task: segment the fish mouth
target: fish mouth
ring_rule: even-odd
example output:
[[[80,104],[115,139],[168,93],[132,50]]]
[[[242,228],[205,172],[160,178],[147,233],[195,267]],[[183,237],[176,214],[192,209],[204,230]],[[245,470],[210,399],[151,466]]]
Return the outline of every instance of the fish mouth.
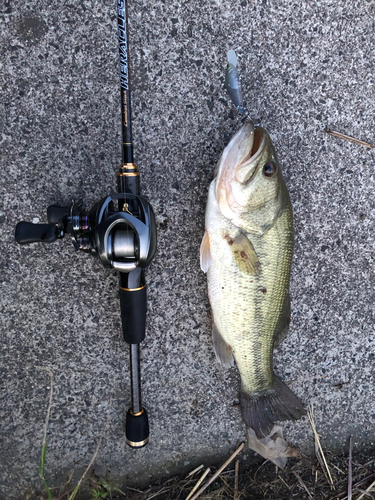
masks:
[[[265,147],[266,143],[266,135],[265,130],[261,127],[259,127],[254,129],[253,140],[247,145],[249,146],[247,150],[244,157],[238,165],[237,165],[235,174],[236,180],[242,184],[248,184],[252,180],[256,173],[258,169],[259,165],[259,160]]]
[[[267,134],[265,130],[261,128],[255,129],[253,122],[248,119],[242,126],[233,137],[225,149],[215,171],[216,182],[215,185],[215,196],[222,213],[228,208],[233,212],[241,212],[244,208],[237,203],[233,194],[233,189],[236,184],[247,185],[256,174],[260,158],[265,147]]]

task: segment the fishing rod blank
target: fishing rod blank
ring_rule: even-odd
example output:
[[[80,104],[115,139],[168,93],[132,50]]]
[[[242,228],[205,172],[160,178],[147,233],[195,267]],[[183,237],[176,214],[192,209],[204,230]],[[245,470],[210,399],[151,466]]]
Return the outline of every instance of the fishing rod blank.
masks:
[[[139,345],[145,338],[146,315],[146,283],[143,269],[138,269],[128,274],[120,273],[120,299],[124,338],[126,342],[130,344],[130,360],[132,405],[127,414],[126,421],[126,439],[128,444],[133,447],[141,447],[148,443],[149,436],[147,412],[142,406],[141,399],[140,352]],[[131,122],[131,101],[129,79],[129,52],[127,28],[126,0],[118,0],[118,28],[120,67],[121,106],[122,114],[123,162],[120,166],[118,174],[118,192],[140,195],[139,171],[134,163]],[[138,210],[132,202],[119,206],[119,210],[130,212]],[[156,245],[156,231],[154,241]]]
[[[119,271],[120,283],[120,306],[124,339],[130,346],[131,407],[126,415],[126,441],[133,449],[146,445],[149,439],[149,430],[147,414],[141,403],[140,346],[145,337],[146,317],[146,291],[145,270],[151,262],[156,251],[156,223],[151,205],[140,193],[139,171],[134,163],[131,124],[128,39],[127,30],[126,0],[117,0],[119,50],[122,127],[123,144],[122,151],[122,161],[117,174],[118,193],[108,195],[94,204],[90,211],[83,210],[83,201],[71,202],[66,208],[54,205],[47,208],[48,224],[34,224],[23,221],[17,224],[15,234],[16,241],[20,244],[26,244],[34,242],[53,242],[71,233],[74,249],[98,256],[106,268],[113,268]]]

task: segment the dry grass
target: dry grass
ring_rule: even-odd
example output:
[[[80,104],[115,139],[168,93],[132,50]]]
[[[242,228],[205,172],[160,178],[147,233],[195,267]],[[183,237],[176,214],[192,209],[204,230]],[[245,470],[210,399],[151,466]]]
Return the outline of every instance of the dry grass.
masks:
[[[202,465],[191,472],[185,477],[175,477],[162,482],[160,486],[155,485],[143,491],[134,492],[127,488],[120,496],[111,496],[112,499],[150,500],[156,498],[160,500],[233,500],[288,500],[294,498],[300,500],[361,500],[367,498],[375,498],[375,449],[370,456],[353,453],[352,438],[348,444],[348,454],[337,455],[324,451],[314,420],[313,407],[308,408],[308,416],[313,434],[315,446],[315,458],[301,457],[290,460],[283,471],[268,461],[260,462],[260,457],[254,457],[254,465],[250,468],[240,467],[238,459],[233,466],[233,461],[242,449],[242,445],[215,471],[215,467],[205,469]]]
[[[298,500],[348,500],[349,468],[348,454],[338,456],[325,451],[325,462],[330,469],[331,481],[327,476],[326,466],[321,464],[317,458],[302,457],[298,459],[289,459],[288,463],[284,470],[279,469],[269,462],[261,462],[259,457],[254,457],[254,466],[247,469],[240,465],[236,482],[236,468],[233,462],[214,479],[212,483],[199,495],[199,500],[288,500],[294,498]],[[114,500],[126,499],[131,500],[186,500],[206,469],[201,467],[195,474],[183,477],[174,477],[141,491],[123,487],[120,495],[113,490],[110,497]],[[374,492],[370,497],[366,489],[374,488],[375,470],[375,459],[369,460],[369,455],[358,457],[353,451],[352,464],[352,500],[375,498]],[[204,478],[204,483],[215,474],[215,467],[210,466],[211,472]],[[97,489],[100,488],[100,481],[92,477]]]
[[[285,469],[281,470],[269,461],[261,461],[260,457],[254,457],[251,467],[240,466],[240,453],[244,448],[244,444],[240,445],[232,455],[218,467],[208,467],[202,464],[184,477],[173,477],[144,490],[128,487],[120,488],[109,480],[91,474],[89,489],[87,483],[80,493],[80,498],[96,500],[105,499],[118,500],[122,499],[133,500],[247,500],[287,500],[295,498],[299,500],[350,500],[375,499],[375,449],[369,454],[360,455],[353,451],[352,438],[349,442],[347,455],[336,455],[324,451],[314,420],[313,408],[309,407],[308,416],[313,433],[315,446],[315,459],[302,456],[290,459]],[[86,475],[93,464],[101,444],[105,428],[100,438],[95,452],[85,472],[75,488],[71,484],[71,476],[63,487],[59,488],[58,496],[53,495],[56,488],[48,488],[44,475],[44,469],[46,458],[47,442],[46,438],[53,391],[53,373],[48,369],[37,367],[48,372],[50,376],[50,392],[40,466],[40,474],[45,486],[44,498],[60,500],[65,499],[74,500]]]
[[[314,435],[315,453],[318,460],[325,475],[327,480],[332,488],[335,489],[334,482],[331,473],[330,468],[327,463],[323,449],[320,442],[320,437],[316,430],[314,418],[313,407],[311,404],[308,408],[307,415]]]
[[[335,137],[337,137],[348,141],[357,144],[362,145],[371,149],[374,148],[374,145],[365,141],[360,140],[347,135],[332,130],[326,127],[325,132]]]

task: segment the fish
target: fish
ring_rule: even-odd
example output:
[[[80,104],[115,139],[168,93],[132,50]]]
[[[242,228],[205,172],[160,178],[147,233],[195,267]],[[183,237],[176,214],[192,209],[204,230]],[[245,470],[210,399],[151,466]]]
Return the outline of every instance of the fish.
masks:
[[[246,120],[225,148],[215,170],[214,178],[209,187],[205,218],[205,230],[200,249],[200,268],[207,274],[208,294],[213,316],[212,336],[214,351],[219,362],[226,368],[236,363],[241,378],[240,405],[243,419],[248,429],[252,429],[259,439],[269,435],[277,421],[298,419],[306,413],[303,404],[291,390],[275,374],[273,368],[273,350],[285,337],[290,321],[290,308],[289,285],[293,251],[293,218],[290,198],[270,136],[264,128],[255,126],[251,120]]]
[[[224,87],[240,114],[245,114],[245,102],[244,104],[240,75],[239,71],[237,67],[237,57],[234,50],[232,49],[227,52],[227,56],[228,62],[225,75],[225,80]]]

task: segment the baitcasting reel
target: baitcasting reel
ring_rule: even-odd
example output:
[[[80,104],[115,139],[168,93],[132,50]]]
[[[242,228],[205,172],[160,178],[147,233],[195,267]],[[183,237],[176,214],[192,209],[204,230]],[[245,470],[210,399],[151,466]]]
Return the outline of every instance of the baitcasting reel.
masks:
[[[18,223],[16,227],[15,239],[20,244],[26,244],[36,242],[53,242],[67,234],[71,234],[74,248],[93,255],[98,255],[105,268],[113,268],[124,273],[132,272],[137,268],[147,268],[156,252],[156,227],[154,213],[149,203],[144,197],[127,193],[109,194],[95,204],[89,212],[82,210],[82,200],[76,203],[72,201],[68,207],[53,205],[49,206],[47,210],[48,224],[35,224],[23,221]],[[116,200],[123,211],[118,211],[113,208]]]

